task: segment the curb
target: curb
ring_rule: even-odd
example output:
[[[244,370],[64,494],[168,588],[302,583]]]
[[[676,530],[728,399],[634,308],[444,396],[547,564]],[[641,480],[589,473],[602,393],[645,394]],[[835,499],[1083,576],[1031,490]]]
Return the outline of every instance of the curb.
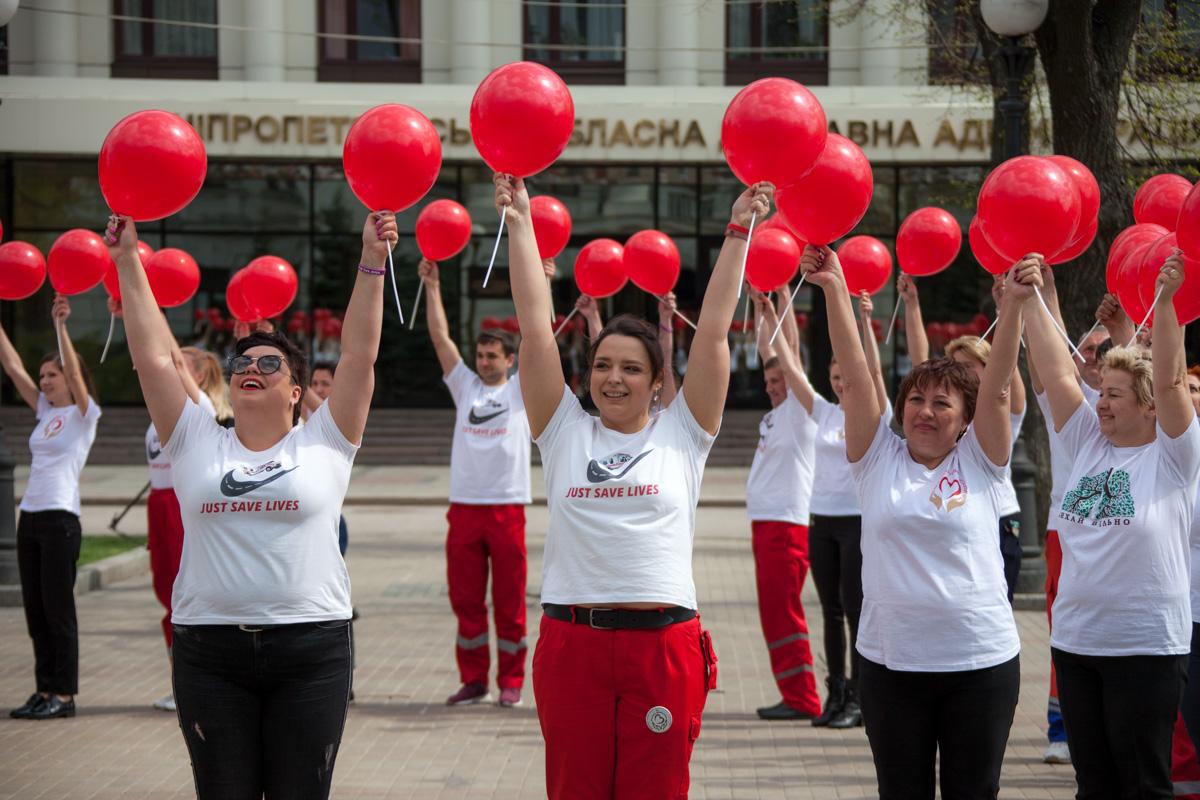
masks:
[[[93,591],[104,589],[117,582],[149,573],[149,553],[145,547],[139,547],[127,552],[122,553],[85,565],[78,570],[73,594],[77,596]]]
[[[1046,597],[1044,593],[1031,592],[1029,593],[1021,593],[1019,592],[1014,594],[1013,608],[1016,610],[1046,611]]]

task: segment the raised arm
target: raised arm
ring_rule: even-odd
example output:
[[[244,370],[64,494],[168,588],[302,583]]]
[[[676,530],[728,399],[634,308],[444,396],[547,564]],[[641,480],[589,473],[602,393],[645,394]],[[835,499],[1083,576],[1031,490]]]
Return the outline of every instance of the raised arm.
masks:
[[[398,241],[395,217],[391,212],[371,212],[364,223],[362,237],[363,245],[360,264],[382,272],[378,275],[358,270],[350,299],[343,320],[342,347],[337,369],[337,376],[328,400],[330,414],[344,437],[354,444],[360,444],[367,420],[375,384],[375,368],[380,344],[383,316],[384,282],[382,271],[387,259],[389,242],[393,244]]]
[[[1014,295],[1014,304],[1019,303],[1024,309],[1025,334],[1030,362],[1047,395],[1055,431],[1060,431],[1084,400],[1072,358],[1051,318],[1036,300],[1031,286],[1041,287],[1043,280],[1044,258],[1031,254],[1016,265],[1016,281],[1008,287],[1008,293]]]
[[[1026,407],[1026,392],[1022,377],[1016,363],[1014,362],[1009,391],[1009,405],[1011,414],[1024,414]],[[998,314],[1002,305],[1009,272],[999,275],[993,275],[992,293]],[[1041,273],[1044,287],[1048,274],[1052,285],[1052,270],[1048,265]],[[1058,315],[1059,323],[1061,324],[1061,315]]]
[[[1182,435],[1194,420],[1195,412],[1189,396],[1186,380],[1187,367],[1184,346],[1184,329],[1179,323],[1173,300],[1184,279],[1185,270],[1181,253],[1177,250],[1161,267],[1156,283],[1156,291],[1162,290],[1154,310],[1152,349],[1154,402],[1158,425],[1166,435],[1173,439]]]
[[[66,322],[70,314],[70,306],[67,297],[61,294],[56,294],[53,302],[52,315],[58,334],[64,376],[79,413],[82,416],[86,414],[91,400],[81,369],[79,359],[67,330]]]
[[[673,292],[669,292],[658,303],[658,340],[663,360],[664,381],[660,396],[660,403],[663,408],[667,408],[674,399],[677,392],[677,386],[673,363],[674,346],[673,325],[676,306],[676,299]]]
[[[864,346],[864,351],[881,411],[887,406],[888,402],[885,383],[883,377],[880,353],[872,322],[873,303],[868,293],[864,291],[860,295],[859,299],[860,317]]]
[[[498,210],[506,215],[508,230],[510,284],[521,334],[519,357],[520,384],[532,436],[537,439],[552,418],[563,396],[565,380],[551,321],[551,300],[542,263],[538,252],[529,210],[529,199],[523,180],[497,173],[492,177],[496,188],[495,199]]]
[[[13,382],[19,394],[26,403],[36,411],[39,393],[38,385],[26,370],[17,352],[2,327],[0,327],[0,366]]]
[[[841,368],[843,383],[842,407],[845,411],[845,430],[847,459],[855,463],[865,455],[878,430],[881,412],[878,396],[859,334],[851,301],[837,255],[830,248],[807,245],[801,260],[801,269],[807,280],[821,288],[825,295],[829,332],[833,353]]]
[[[1009,463],[1012,446],[1012,428],[1011,424],[1013,381],[1021,381],[1016,369],[1023,323],[1023,306],[1022,293],[1031,294],[1033,290],[1027,286],[1016,287],[1015,283],[1017,270],[1009,271],[1006,285],[998,293],[998,320],[989,358],[980,381],[973,424],[976,436],[985,455],[996,465],[1003,466]],[[1034,262],[1033,272],[1037,273],[1037,263]]]
[[[929,344],[920,307],[919,297],[915,280],[905,273],[901,273],[897,286],[899,296],[904,305],[905,325],[905,337],[908,354],[913,367],[929,359]]]
[[[575,307],[587,323],[587,337],[593,340],[598,337],[603,328],[597,300],[589,295],[580,295],[576,302]]]
[[[796,352],[791,346],[784,343],[784,345],[773,349],[788,388],[810,415],[813,410],[814,394],[804,374],[802,364]],[[773,331],[778,322],[777,314],[769,296],[752,289],[751,296],[755,305],[756,313],[767,330]],[[785,319],[784,328],[788,324]]]
[[[729,380],[730,355],[728,344],[728,333],[737,304],[741,265],[746,252],[747,243],[743,237],[727,236],[719,254],[705,293],[696,332],[693,336],[683,390],[687,405],[699,425],[711,434],[717,433],[725,403]],[[774,189],[770,183],[758,183],[743,192],[732,207],[731,223],[745,227],[749,225],[755,212],[760,219],[767,216]]]
[[[132,218],[112,216],[109,221],[105,239],[118,270],[126,337],[146,405],[161,441],[169,441],[187,400],[187,396],[174,363],[171,350],[174,339],[154,298],[137,252],[137,232]]]
[[[422,258],[419,267],[419,275],[425,286],[427,325],[430,338],[444,376],[448,376],[461,360],[461,355],[450,334],[449,327],[440,291],[440,271],[437,263]]]
[[[193,377],[177,341],[172,336],[170,339],[172,360],[180,380],[188,397],[192,402],[199,403],[201,389]]]

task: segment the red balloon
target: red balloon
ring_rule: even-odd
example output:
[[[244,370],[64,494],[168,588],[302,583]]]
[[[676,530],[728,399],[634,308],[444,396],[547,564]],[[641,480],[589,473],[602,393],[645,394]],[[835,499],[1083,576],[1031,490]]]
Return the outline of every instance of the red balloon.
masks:
[[[481,330],[489,330],[501,328],[501,324],[499,318],[488,316],[481,319]]]
[[[399,212],[410,207],[426,195],[436,180],[442,164],[442,152],[439,136],[432,124],[421,112],[403,104],[384,104],[372,108],[357,119],[347,132],[343,149],[343,169],[349,186],[358,199],[371,210]]]
[[[770,292],[790,283],[798,270],[802,249],[792,235],[782,230],[769,228],[756,230],[751,238],[746,261],[746,280],[755,288],[762,292]]]
[[[1136,222],[1158,224],[1172,231],[1176,229],[1182,207],[1193,187],[1185,181],[1162,182],[1146,193],[1139,209],[1134,215]]]
[[[634,284],[645,291],[656,296],[672,291],[678,279],[680,271],[680,256],[677,248],[672,239],[666,234],[656,230],[643,230],[631,236],[624,245],[624,272]]]
[[[107,269],[103,278],[103,284],[106,291],[117,303],[121,302],[121,296],[119,284],[119,278],[115,262],[110,262],[109,268]],[[139,260],[144,268],[154,254],[154,250],[146,243],[139,240],[137,246]]]
[[[165,248],[156,252],[144,265],[146,275],[156,302],[160,307],[169,308],[181,305],[190,300],[198,289],[201,277],[199,268],[194,258],[186,252],[177,248]]]
[[[256,314],[255,319],[268,319],[282,314],[294,300],[298,290],[298,278],[292,266],[284,259],[270,254],[253,259],[244,269],[245,277],[242,286],[242,292],[247,304]]]
[[[520,329],[519,322],[515,316],[510,316],[503,319],[501,323],[501,328],[509,333],[518,334],[520,333]]]
[[[949,212],[937,207],[924,207],[911,213],[900,226],[896,240],[896,253],[902,272],[914,276],[926,276],[935,274],[947,268],[957,258],[962,242],[962,233],[958,222]]]
[[[857,236],[847,239],[839,248],[837,253],[849,292],[854,297],[865,291],[872,295],[878,292],[889,280],[892,269],[892,257],[886,246],[876,238],[869,236]]]
[[[771,77],[755,81],[738,92],[725,111],[721,131],[721,145],[727,163],[737,178],[747,185],[769,180],[778,187],[788,186],[802,178],[814,165],[826,145],[827,123],[824,111],[816,97],[804,86],[787,78]]]
[[[1179,245],[1189,257],[1200,258],[1200,182],[1188,194],[1181,208],[1177,222],[1177,233]]]
[[[84,229],[72,229],[61,235],[48,252],[48,269],[50,281],[55,290],[65,295],[75,295],[89,290],[99,284],[113,263],[106,246],[98,234]]]
[[[864,216],[870,204],[873,191],[873,176],[870,164],[862,150],[850,140],[837,134],[829,133],[819,158],[809,172],[797,181],[775,193],[779,214],[800,239],[813,244],[829,244],[850,232]]]
[[[18,300],[26,298],[37,292],[44,282],[46,274],[46,263],[40,251],[32,245],[21,241],[16,240],[0,245],[0,300]]]
[[[1136,224],[1123,230],[1114,240],[1109,250],[1106,266],[1106,288],[1109,293],[1116,293],[1118,282],[1118,271],[1125,258],[1130,252],[1158,239],[1170,231],[1158,225],[1148,224]]]
[[[611,239],[596,239],[586,244],[576,257],[574,269],[575,282],[581,293],[596,298],[603,298],[615,294],[623,288],[628,280],[624,266],[624,249],[621,244]]]
[[[1174,184],[1181,187],[1185,185],[1190,188],[1191,184],[1184,176],[1171,173],[1166,173],[1153,176],[1145,181],[1139,188],[1134,198],[1133,209],[1134,219],[1141,223],[1141,217],[1145,203],[1150,194],[1163,186]]]
[[[1185,253],[1184,258],[1185,279],[1183,283],[1176,293],[1173,302],[1180,324],[1189,324],[1200,317],[1200,258],[1194,258]]]
[[[530,199],[530,211],[540,258],[545,259],[557,257],[565,248],[570,238],[572,227],[572,220],[565,205],[550,195],[542,195]]]
[[[1117,270],[1116,277],[1116,293],[1118,302],[1135,325],[1140,324],[1147,314],[1148,309],[1140,295],[1140,279],[1141,265],[1145,256],[1155,242],[1151,242],[1130,252],[1123,260]]]
[[[1066,171],[1080,193],[1081,207],[1080,214],[1081,224],[1095,217],[1098,213],[1100,205],[1100,191],[1099,186],[1092,172],[1082,163],[1070,157],[1062,155],[1052,155],[1047,158]]]
[[[138,222],[160,219],[176,213],[185,207],[198,193],[205,179],[207,160],[203,142],[194,128],[177,115],[162,110],[142,110],[125,117],[110,130],[100,149],[98,171],[100,188],[106,202],[115,213],[129,216]]]
[[[988,272],[994,275],[1004,274],[1015,262],[1007,259],[995,252],[985,238],[980,227],[979,220],[977,216],[972,219],[968,232],[968,238],[971,251],[978,263]]]
[[[1148,309],[1153,305],[1157,279],[1162,266],[1177,248],[1177,239],[1175,233],[1168,233],[1138,251],[1142,255],[1138,267],[1138,293],[1143,307]]]
[[[244,292],[247,270],[244,268],[234,273],[229,282],[226,291],[226,303],[232,316],[237,320],[243,322],[254,322],[262,318],[248,302]]]
[[[1098,232],[1098,217],[1092,216],[1082,222],[1074,240],[1063,250],[1046,260],[1049,264],[1056,265],[1068,262],[1080,256],[1090,247]]]
[[[525,178],[548,168],[565,149],[574,127],[574,105],[569,89],[558,75],[543,65],[524,61],[502,65],[486,76],[475,92],[470,109],[470,128],[474,144],[483,159],[494,171]]]
[[[1080,222],[1081,198],[1074,182],[1068,173],[1049,159],[1036,156],[1018,156],[1002,163],[987,177],[979,193],[977,214],[984,237],[995,251],[1013,263],[1030,253],[1038,253],[1048,257],[1059,252],[1072,242]]]
[[[453,200],[439,199],[428,204],[421,211],[415,223],[415,233],[418,246],[423,256],[430,261],[439,261],[453,257],[462,251],[470,240],[471,232],[471,220],[466,208]]]

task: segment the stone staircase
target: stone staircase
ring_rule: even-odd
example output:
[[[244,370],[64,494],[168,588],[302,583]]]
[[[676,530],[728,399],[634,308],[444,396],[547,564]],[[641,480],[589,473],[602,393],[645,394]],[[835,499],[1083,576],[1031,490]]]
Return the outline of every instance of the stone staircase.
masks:
[[[427,465],[444,466],[449,464],[454,412],[449,408],[380,409],[371,412],[362,448],[355,462],[362,465]],[[105,407],[88,463],[92,465],[136,465],[145,463],[144,436],[149,419],[144,407]],[[758,435],[758,422],[764,412],[760,410],[731,410],[725,414],[722,431],[707,462],[709,466],[743,467],[750,465]],[[18,464],[29,464],[28,437],[34,423],[33,413],[23,406],[6,406],[0,409],[0,420],[5,444]],[[532,451],[535,463],[541,461],[535,446]]]

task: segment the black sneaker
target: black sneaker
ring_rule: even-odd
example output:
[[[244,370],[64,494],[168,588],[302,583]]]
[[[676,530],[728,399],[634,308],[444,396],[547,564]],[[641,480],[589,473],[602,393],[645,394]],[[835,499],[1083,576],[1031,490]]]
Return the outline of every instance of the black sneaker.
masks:
[[[23,706],[13,709],[9,713],[10,717],[16,719],[21,719],[30,718],[31,714],[46,703],[46,699],[40,693],[33,693]]]
[[[759,718],[772,721],[805,720],[810,720],[816,715],[801,711],[793,707],[782,701],[773,706],[758,708],[756,712]]]
[[[75,704],[73,699],[64,701],[56,695],[52,695],[41,706],[31,712],[28,718],[36,720],[43,720],[48,719],[74,717],[76,712]]]

